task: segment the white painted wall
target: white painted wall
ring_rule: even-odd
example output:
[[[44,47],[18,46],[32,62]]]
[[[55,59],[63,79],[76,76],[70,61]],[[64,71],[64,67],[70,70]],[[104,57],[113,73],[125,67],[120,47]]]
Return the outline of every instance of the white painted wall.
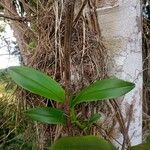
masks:
[[[142,45],[141,22],[141,15],[140,0],[118,0],[113,6],[100,8],[97,10],[99,19],[100,26],[102,33],[103,38],[105,45],[108,50],[109,55],[112,59],[110,61],[108,70],[110,75],[116,76],[123,79],[133,81],[136,83],[136,88],[124,97],[122,101],[120,106],[125,120],[127,125],[128,117],[132,115],[131,113],[130,106],[133,105],[133,114],[131,122],[129,129],[129,136],[131,140],[131,144],[134,145],[141,143],[142,139],[142,83]],[[122,141],[122,137],[118,130],[118,137],[119,141]]]

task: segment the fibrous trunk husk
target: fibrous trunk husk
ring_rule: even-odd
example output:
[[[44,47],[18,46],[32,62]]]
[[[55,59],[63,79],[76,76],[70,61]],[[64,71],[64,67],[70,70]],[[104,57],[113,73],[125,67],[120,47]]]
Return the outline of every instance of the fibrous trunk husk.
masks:
[[[19,22],[16,20],[11,21],[12,26],[11,26],[14,31],[16,39],[21,37],[21,41],[17,41],[25,48],[19,46],[24,60],[24,65],[31,66],[44,72],[51,76],[67,88],[67,90],[74,94],[83,88],[96,80],[106,78],[107,76],[107,51],[102,41],[100,27],[99,27],[96,9],[97,9],[97,1],[91,0],[70,1],[66,0],[37,1],[32,3],[23,0],[22,5],[26,13],[22,14],[30,21],[23,21]],[[80,105],[77,109],[78,118],[86,120],[90,115],[97,112],[102,112],[106,117],[98,126],[93,126],[88,134],[98,135],[100,134],[108,139],[113,139],[114,135],[114,130],[116,113],[113,106],[114,104],[107,102],[95,102],[93,103]],[[38,142],[40,149],[43,149],[44,145],[49,141],[53,142],[62,136],[73,135],[85,135],[85,133],[76,127],[71,127],[71,131],[61,126],[36,125],[38,136]],[[36,107],[37,106],[43,106],[62,107],[54,102],[29,93],[18,88],[17,94],[19,99],[21,96],[21,104],[23,99],[28,106]],[[11,5],[9,0],[5,0],[4,7],[10,16],[13,16],[12,9],[8,10],[5,6]],[[69,11],[69,5],[72,1],[71,9]],[[13,5],[13,11],[17,7]],[[14,15],[18,15],[16,10]],[[71,10],[74,6],[74,11]]]

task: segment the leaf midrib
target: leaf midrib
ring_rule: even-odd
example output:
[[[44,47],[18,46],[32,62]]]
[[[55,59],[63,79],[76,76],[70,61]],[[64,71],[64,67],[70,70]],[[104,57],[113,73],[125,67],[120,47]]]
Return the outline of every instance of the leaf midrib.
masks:
[[[92,91],[92,92],[88,92],[86,93],[86,91],[82,93],[81,92],[81,96],[80,94],[73,100],[75,101],[79,98],[77,97],[81,97],[85,94],[86,94],[92,93],[97,91],[101,91],[113,89],[113,88],[107,88],[109,89],[96,90]],[[115,88],[116,89],[126,88],[131,87],[129,88],[134,88],[134,84],[133,86],[123,86],[119,88]]]
[[[50,115],[40,114],[32,113],[34,114],[27,112],[25,113],[29,116],[38,116],[36,117],[41,116],[49,118],[53,118],[56,119],[54,117],[56,116],[54,115]],[[61,114],[57,115],[58,118],[61,119],[63,118],[63,114]],[[61,116],[61,117],[60,118],[60,116]]]
[[[46,121],[45,120],[44,121],[41,121],[38,117],[38,115],[37,114],[33,114],[31,115],[31,114],[27,114],[27,116],[32,118],[32,117],[35,117],[38,118],[38,119],[33,119],[39,121],[39,122],[59,123],[59,124],[64,124],[65,122],[63,117],[62,118],[59,117],[57,120],[56,118],[53,117],[49,117],[49,116],[47,117],[47,116],[44,116],[46,118],[51,119],[47,121],[47,120]],[[39,120],[38,119],[39,119]]]

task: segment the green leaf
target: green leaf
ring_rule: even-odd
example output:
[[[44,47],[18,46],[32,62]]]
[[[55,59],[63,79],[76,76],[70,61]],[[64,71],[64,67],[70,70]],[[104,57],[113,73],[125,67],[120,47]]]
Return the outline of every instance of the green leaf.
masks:
[[[100,119],[101,115],[100,113],[95,113],[97,114],[93,114],[89,119],[89,124],[91,124],[95,123]]]
[[[26,116],[27,116],[31,119],[35,121],[38,121],[43,123],[52,124],[65,124],[65,116],[63,111],[55,108],[43,107],[38,107],[40,108],[36,108],[30,109],[25,112]]]
[[[16,66],[18,67],[10,67],[8,68],[8,72],[11,77],[18,85],[27,90],[35,94],[46,97],[46,98],[54,100],[60,102],[64,102],[65,98],[65,93],[61,86],[54,80],[45,74],[39,71],[32,68],[26,67],[22,67]]]
[[[78,104],[84,102],[90,102],[100,100],[116,98],[121,96],[127,93],[132,90],[135,86],[135,84],[130,82],[125,81],[117,79],[104,79],[106,80],[101,80],[94,83],[88,87],[84,89],[73,99],[71,103],[71,107],[73,107]]]
[[[142,144],[135,146],[132,147],[131,150],[150,150],[150,143],[145,143],[143,144]]]
[[[113,145],[109,143],[105,140],[104,139],[93,136],[85,136],[81,137],[65,137],[60,139],[54,143],[54,144],[51,148],[50,150],[116,150],[116,149]]]

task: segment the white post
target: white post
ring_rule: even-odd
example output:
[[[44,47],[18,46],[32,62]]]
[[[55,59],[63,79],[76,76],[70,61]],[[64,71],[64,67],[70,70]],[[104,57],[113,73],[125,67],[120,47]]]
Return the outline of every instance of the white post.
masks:
[[[142,83],[142,50],[141,17],[141,7],[140,0],[118,0],[118,2],[114,2],[112,7],[107,5],[97,9],[100,26],[102,33],[103,39],[109,55],[112,59],[109,66],[110,75],[116,76],[123,79],[127,80],[134,81],[136,85],[136,88],[124,97],[120,105],[126,125],[128,121],[129,116],[131,116],[131,122],[129,128],[129,136],[131,141],[131,145],[136,145],[142,142]],[[122,143],[122,137],[118,130],[117,139]],[[132,105],[133,107],[133,111],[131,111]]]

